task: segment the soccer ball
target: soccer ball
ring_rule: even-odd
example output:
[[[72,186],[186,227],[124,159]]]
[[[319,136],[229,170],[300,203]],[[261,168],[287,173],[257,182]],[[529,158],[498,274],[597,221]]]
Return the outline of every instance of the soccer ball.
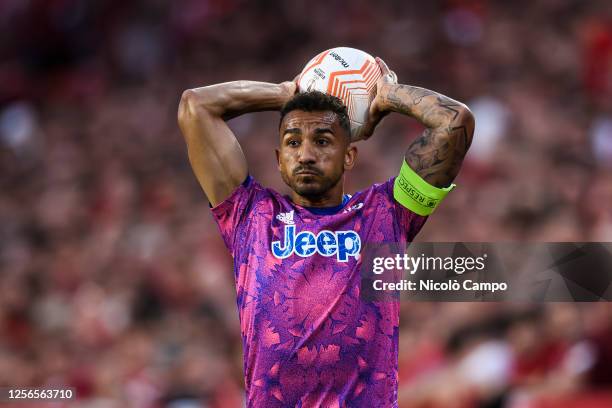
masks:
[[[299,92],[304,92],[316,90],[335,96],[341,99],[347,108],[351,126],[351,138],[357,137],[363,124],[367,121],[370,104],[375,96],[375,86],[377,81],[382,75],[380,68],[373,57],[367,53],[357,49],[345,47],[337,47],[322,52],[310,60],[304,68],[298,78],[298,86]]]

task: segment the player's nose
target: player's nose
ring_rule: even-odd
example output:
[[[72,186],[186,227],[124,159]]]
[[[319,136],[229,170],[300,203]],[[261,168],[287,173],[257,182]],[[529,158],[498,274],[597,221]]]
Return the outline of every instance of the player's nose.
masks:
[[[304,141],[301,145],[298,154],[298,160],[300,164],[308,164],[316,162],[316,153],[314,147],[310,141]]]

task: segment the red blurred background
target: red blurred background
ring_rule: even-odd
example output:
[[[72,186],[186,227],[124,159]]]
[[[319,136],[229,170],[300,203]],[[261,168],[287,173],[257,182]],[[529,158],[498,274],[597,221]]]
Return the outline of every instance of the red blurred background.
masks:
[[[288,2],[224,0],[139,1],[95,0],[0,0],[0,385],[74,386],[80,398],[69,407],[231,407],[243,405],[241,350],[230,259],[211,218],[205,198],[189,168],[184,142],[176,126],[176,108],[183,89],[230,80],[247,79],[277,82],[293,78],[309,58],[325,48],[351,45],[383,58],[404,83],[430,88],[467,103],[477,117],[475,140],[455,189],[417,237],[422,241],[612,241],[612,11],[607,1],[550,0],[514,1],[455,0],[426,2],[313,0]],[[496,407],[612,407],[612,308],[607,304],[548,304],[406,303],[401,310],[400,399],[402,407]],[[390,115],[370,141],[359,144],[359,164],[347,177],[347,191],[353,192],[397,174],[404,148],[423,129],[410,118]],[[257,113],[231,121],[248,158],[251,173],[263,184],[285,191],[274,163],[278,113]]]

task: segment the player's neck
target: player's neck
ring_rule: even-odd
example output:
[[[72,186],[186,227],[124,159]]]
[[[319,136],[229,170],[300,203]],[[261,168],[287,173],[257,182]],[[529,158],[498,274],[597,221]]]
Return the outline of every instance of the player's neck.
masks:
[[[293,191],[291,197],[294,203],[303,207],[314,207],[316,208],[333,207],[341,205],[343,200],[343,183],[340,181],[333,187],[322,195],[314,197],[312,196],[304,197]]]

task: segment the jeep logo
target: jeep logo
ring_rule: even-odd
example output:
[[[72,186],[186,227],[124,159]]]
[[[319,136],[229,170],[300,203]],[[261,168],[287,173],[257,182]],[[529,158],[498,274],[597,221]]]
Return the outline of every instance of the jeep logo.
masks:
[[[359,235],[353,230],[332,232],[328,230],[322,230],[316,235],[309,231],[303,231],[296,234],[295,225],[285,225],[284,230],[284,242],[274,240],[271,244],[271,249],[273,254],[276,258],[283,259],[295,254],[301,257],[309,257],[317,253],[323,256],[328,257],[335,255],[339,262],[347,262],[349,257],[359,258],[359,254],[361,247],[361,241]]]

